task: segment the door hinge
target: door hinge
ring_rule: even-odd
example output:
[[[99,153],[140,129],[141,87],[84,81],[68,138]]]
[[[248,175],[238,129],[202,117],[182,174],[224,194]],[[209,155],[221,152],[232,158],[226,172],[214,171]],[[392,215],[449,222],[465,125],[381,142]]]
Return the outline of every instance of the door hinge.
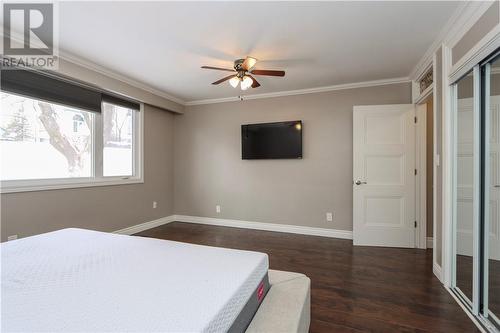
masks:
[[[416,170],[415,168],[414,173],[416,176],[418,172],[417,173],[417,169]]]
[[[417,221],[414,221],[414,228],[417,228]]]
[[[415,115],[414,120],[415,125],[417,122],[417,117]]]

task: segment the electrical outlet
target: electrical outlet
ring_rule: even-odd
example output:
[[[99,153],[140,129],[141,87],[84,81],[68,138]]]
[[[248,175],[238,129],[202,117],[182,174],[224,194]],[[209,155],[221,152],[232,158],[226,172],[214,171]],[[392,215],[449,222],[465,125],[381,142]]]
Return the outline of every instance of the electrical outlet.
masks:
[[[221,206],[220,205],[216,205],[216,213],[221,213]]]
[[[153,201],[153,209],[156,209],[157,207],[157,202],[155,201]]]
[[[16,235],[12,235],[7,237],[9,238],[7,240],[9,241],[16,240],[18,236]]]
[[[326,218],[327,222],[332,222],[333,220],[333,213],[329,212],[326,213]]]

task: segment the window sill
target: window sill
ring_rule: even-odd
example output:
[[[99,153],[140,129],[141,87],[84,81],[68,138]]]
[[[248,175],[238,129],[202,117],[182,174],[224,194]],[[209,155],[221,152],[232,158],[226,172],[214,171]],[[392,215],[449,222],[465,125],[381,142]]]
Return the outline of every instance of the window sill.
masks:
[[[108,178],[99,179],[91,178],[83,178],[69,180],[67,179],[33,180],[19,181],[8,181],[0,182],[0,193],[16,193],[23,192],[44,191],[49,190],[70,189],[91,187],[136,184],[144,183],[143,177],[110,177]]]

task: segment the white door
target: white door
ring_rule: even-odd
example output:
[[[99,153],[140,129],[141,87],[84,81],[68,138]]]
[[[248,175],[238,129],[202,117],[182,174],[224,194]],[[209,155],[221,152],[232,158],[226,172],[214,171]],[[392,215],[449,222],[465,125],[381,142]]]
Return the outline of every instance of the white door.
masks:
[[[414,121],[415,110],[413,105],[378,105],[374,106],[354,106],[353,115],[353,245],[401,247],[415,247],[415,125]]]

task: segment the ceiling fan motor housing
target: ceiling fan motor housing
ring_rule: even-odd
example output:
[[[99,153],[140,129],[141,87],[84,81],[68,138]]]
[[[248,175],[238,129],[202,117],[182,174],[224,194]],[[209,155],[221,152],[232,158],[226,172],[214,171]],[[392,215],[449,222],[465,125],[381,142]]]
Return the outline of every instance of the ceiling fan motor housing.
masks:
[[[242,68],[243,62],[244,64],[245,59],[238,59],[234,61],[234,69],[237,71],[245,70]]]

